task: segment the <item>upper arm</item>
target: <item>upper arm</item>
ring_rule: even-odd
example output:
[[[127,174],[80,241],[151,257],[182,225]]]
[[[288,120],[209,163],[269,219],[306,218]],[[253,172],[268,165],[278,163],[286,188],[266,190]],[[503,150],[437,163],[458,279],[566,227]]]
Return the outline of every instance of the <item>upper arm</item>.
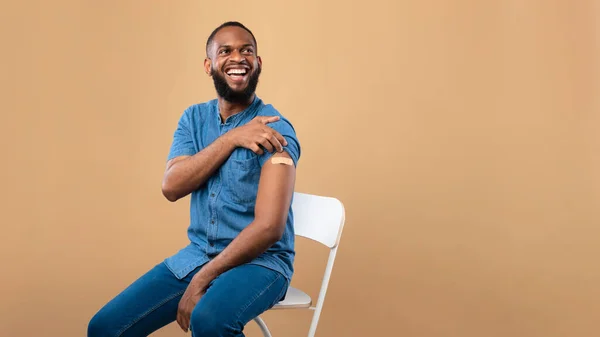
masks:
[[[187,158],[193,155],[197,152],[194,142],[190,119],[191,108],[188,108],[179,119],[176,130],[175,130],[167,159],[167,170],[177,162]]]
[[[274,226],[283,233],[285,226],[294,190],[296,171],[294,164],[290,165],[287,164],[273,163],[272,159],[279,158],[286,158],[292,161],[292,158],[289,153],[285,152],[273,154],[262,166],[255,208],[255,221]]]
[[[194,155],[197,151],[194,142],[192,124],[190,121],[190,116],[191,110],[187,109],[180,118],[178,122],[177,127],[173,135],[173,139],[170,147],[168,156],[167,161],[169,162],[178,157],[186,156],[190,156]]]
[[[294,130],[291,124],[283,118],[279,121],[268,125],[281,134],[286,139],[288,144],[284,148],[284,152],[280,153],[272,153],[266,152],[258,158],[261,166],[262,166],[255,208],[255,218],[260,221],[279,226],[282,232],[285,226],[293,194],[296,174],[296,169],[300,156],[300,146]],[[292,165],[282,164],[274,164],[271,159],[280,157],[291,159]]]

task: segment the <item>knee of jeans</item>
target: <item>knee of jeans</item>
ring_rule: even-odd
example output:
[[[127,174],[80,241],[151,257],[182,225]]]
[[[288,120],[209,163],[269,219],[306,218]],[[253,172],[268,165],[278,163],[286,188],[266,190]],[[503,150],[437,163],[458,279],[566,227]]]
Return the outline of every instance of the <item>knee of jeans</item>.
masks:
[[[214,337],[239,336],[239,335],[243,329],[243,324],[232,315],[227,315],[214,310],[201,306],[196,306],[190,318],[191,329],[193,336]]]
[[[89,337],[107,337],[116,336],[115,332],[111,328],[110,320],[100,312],[94,315],[88,324],[87,335]]]

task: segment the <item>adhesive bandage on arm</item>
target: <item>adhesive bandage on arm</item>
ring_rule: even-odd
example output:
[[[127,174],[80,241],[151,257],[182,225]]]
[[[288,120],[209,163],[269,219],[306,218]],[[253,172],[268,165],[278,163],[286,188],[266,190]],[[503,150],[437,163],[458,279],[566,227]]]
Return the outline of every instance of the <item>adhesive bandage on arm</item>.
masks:
[[[272,164],[283,164],[291,166],[293,166],[293,162],[292,159],[284,157],[272,157],[271,160]]]

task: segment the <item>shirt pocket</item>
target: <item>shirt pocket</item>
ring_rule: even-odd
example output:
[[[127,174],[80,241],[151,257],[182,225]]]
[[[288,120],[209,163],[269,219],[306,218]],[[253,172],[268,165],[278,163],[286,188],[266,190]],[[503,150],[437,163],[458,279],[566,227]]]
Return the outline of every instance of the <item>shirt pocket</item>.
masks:
[[[227,197],[237,204],[244,204],[255,203],[257,193],[261,170],[257,157],[253,157],[249,159],[235,159],[231,158],[227,161],[226,174],[226,180],[225,184]]]

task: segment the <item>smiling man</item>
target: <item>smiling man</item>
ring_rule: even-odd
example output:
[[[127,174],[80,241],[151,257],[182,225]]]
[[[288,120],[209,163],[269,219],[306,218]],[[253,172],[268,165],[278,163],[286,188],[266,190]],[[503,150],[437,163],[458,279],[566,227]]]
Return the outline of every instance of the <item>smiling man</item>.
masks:
[[[237,22],[227,22],[215,29],[208,39],[206,46],[205,72],[213,78],[218,98],[211,101],[190,106],[180,118],[168,156],[162,187],[164,197],[174,202],[190,194],[190,222],[187,232],[190,243],[143,275],[104,306],[91,320],[88,326],[88,337],[131,336],[146,336],[174,321],[185,331],[196,337],[231,336],[242,337],[245,324],[284,298],[293,273],[294,247],[293,214],[291,208],[295,179],[295,170],[300,154],[300,146],[292,126],[275,108],[264,103],[255,93],[263,61],[257,54],[256,39],[249,29]]]

